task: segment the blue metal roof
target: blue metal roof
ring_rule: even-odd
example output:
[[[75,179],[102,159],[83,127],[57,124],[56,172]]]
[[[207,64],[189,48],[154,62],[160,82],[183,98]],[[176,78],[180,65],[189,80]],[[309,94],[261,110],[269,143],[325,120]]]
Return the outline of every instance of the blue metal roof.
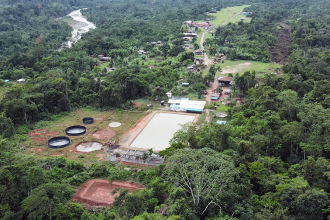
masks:
[[[181,100],[189,100],[189,98],[181,98]]]
[[[189,83],[187,82],[183,82],[182,85],[189,85]]]
[[[188,108],[187,108],[183,109],[187,111],[201,112],[204,110],[200,109]]]
[[[226,124],[226,121],[219,121],[219,120],[215,123],[218,124]]]
[[[4,80],[4,82],[9,82],[11,80]]]
[[[180,108],[180,105],[173,104],[169,106],[171,107],[169,108]]]

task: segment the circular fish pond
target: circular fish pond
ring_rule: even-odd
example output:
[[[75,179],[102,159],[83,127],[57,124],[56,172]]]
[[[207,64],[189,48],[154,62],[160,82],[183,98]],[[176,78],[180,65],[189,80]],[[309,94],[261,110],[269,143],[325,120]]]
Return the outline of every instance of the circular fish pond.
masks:
[[[121,123],[119,122],[113,122],[109,124],[109,127],[117,127],[121,126]]]
[[[72,126],[65,129],[65,131],[66,135],[71,136],[77,136],[85,134],[87,130],[86,127],[78,125],[74,126]]]
[[[85,117],[87,118],[83,118],[82,121],[83,124],[90,124],[94,123],[94,118],[90,117]]]
[[[49,140],[48,141],[48,147],[53,148],[63,148],[69,145],[71,141],[68,137],[60,136],[61,137],[56,137],[52,138]]]
[[[78,144],[76,148],[78,150],[76,151],[83,152],[90,152],[100,150],[104,147],[103,146],[101,143],[95,142],[85,142]]]

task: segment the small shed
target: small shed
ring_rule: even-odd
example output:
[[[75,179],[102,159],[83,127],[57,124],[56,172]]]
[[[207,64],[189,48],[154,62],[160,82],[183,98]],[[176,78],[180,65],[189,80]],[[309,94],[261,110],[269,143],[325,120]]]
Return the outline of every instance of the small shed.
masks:
[[[4,80],[5,83],[6,81],[6,83],[10,81],[11,80]]]
[[[99,57],[99,61],[103,61],[110,62],[111,61],[111,57]]]
[[[24,83],[25,81],[26,80],[22,78],[16,81],[19,83]]]
[[[221,121],[219,120],[215,123],[218,124],[226,124],[226,121]]]
[[[198,55],[203,55],[203,54],[202,50],[195,50],[195,54]]]
[[[171,92],[167,92],[166,94],[168,98],[172,98],[172,93]]]
[[[190,84],[188,82],[184,82],[183,81],[182,86],[188,87]]]
[[[243,17],[239,20],[244,21],[245,19],[245,17]]]

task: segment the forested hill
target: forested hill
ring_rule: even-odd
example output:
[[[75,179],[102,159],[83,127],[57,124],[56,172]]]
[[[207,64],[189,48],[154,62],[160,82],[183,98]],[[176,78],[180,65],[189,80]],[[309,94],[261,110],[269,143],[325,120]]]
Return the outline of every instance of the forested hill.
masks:
[[[233,219],[248,220],[319,220],[330,219],[330,129],[330,0],[301,0],[297,1],[279,0],[212,0],[208,1],[192,0],[29,0],[0,0],[0,220],[18,219],[147,220],[195,220],[202,219],[225,220]],[[232,77],[231,93],[225,101],[228,107],[219,102],[211,102],[205,106],[209,114],[203,113],[196,124],[184,125],[173,137],[170,147],[160,153],[165,159],[165,163],[157,167],[127,170],[123,165],[106,161],[96,162],[96,157],[89,154],[76,155],[75,161],[67,159],[70,152],[50,157],[48,152],[39,150],[46,147],[46,136],[43,143],[31,144],[30,131],[41,129],[52,123],[61,128],[67,127],[67,122],[61,119],[68,115],[78,118],[80,111],[103,113],[108,112],[121,114],[146,112],[148,103],[155,104],[154,109],[160,108],[159,100],[167,99],[166,92],[171,91],[174,96],[201,100],[206,89],[212,92],[211,84],[216,76]],[[106,208],[92,208],[79,204],[72,200],[74,192],[86,181],[97,178],[138,182],[146,186],[143,190],[132,193],[122,190],[111,206]],[[249,13],[244,22],[240,16],[222,26],[218,25],[209,30],[188,27],[181,22],[188,20],[200,21],[213,19],[212,13],[205,13],[215,7],[219,9],[232,6],[239,6]],[[71,36],[71,28],[66,17],[69,12],[86,7],[81,13],[90,21],[96,24],[97,28],[85,34],[73,47],[58,51],[59,46]],[[208,66],[197,63],[195,72],[188,72],[187,68],[200,56],[186,48],[182,33],[189,30],[197,33],[198,39],[190,40],[195,49],[201,47],[199,40],[204,36],[204,54],[213,62]],[[256,63],[261,66],[268,66],[259,71],[229,72],[224,74],[224,69],[236,62],[247,64]],[[226,124],[217,124],[213,111],[227,111]],[[111,62],[104,62],[98,59],[99,55],[112,57]],[[274,53],[281,62],[277,64],[271,63]],[[227,58],[220,63],[216,62],[223,52]],[[230,10],[225,10],[228,19],[235,14]],[[136,122],[129,118],[127,127],[131,127]],[[282,32],[285,36],[286,44],[281,44]],[[24,78],[26,83],[16,83],[18,78]],[[189,87],[182,87],[181,82],[189,82]],[[137,111],[136,102],[142,103]],[[140,55],[139,50],[148,51]]]

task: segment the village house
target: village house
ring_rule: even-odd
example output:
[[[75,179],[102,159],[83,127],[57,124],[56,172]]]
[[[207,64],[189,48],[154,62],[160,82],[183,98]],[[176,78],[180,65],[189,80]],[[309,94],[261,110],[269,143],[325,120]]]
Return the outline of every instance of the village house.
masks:
[[[190,41],[190,37],[183,37],[183,40],[186,41]]]
[[[239,20],[244,21],[245,19],[245,17],[243,17]]]
[[[202,50],[195,50],[195,55],[203,55],[203,54]]]
[[[183,24],[186,25],[190,25],[194,22],[190,21],[184,21]]]
[[[218,79],[218,83],[221,83],[219,84],[226,87],[230,87],[228,86],[232,85],[232,83],[233,77],[219,77]]]
[[[183,33],[183,36],[186,37],[197,37],[197,34],[195,33]]]
[[[110,62],[111,61],[111,57],[99,57],[99,61],[103,61]]]
[[[193,49],[194,47],[191,43],[189,46],[189,49]]]
[[[194,63],[193,65],[191,65],[187,67],[187,71],[196,71]]]
[[[194,61],[195,64],[198,65],[203,64],[204,60],[205,59],[200,58],[196,58]]]

